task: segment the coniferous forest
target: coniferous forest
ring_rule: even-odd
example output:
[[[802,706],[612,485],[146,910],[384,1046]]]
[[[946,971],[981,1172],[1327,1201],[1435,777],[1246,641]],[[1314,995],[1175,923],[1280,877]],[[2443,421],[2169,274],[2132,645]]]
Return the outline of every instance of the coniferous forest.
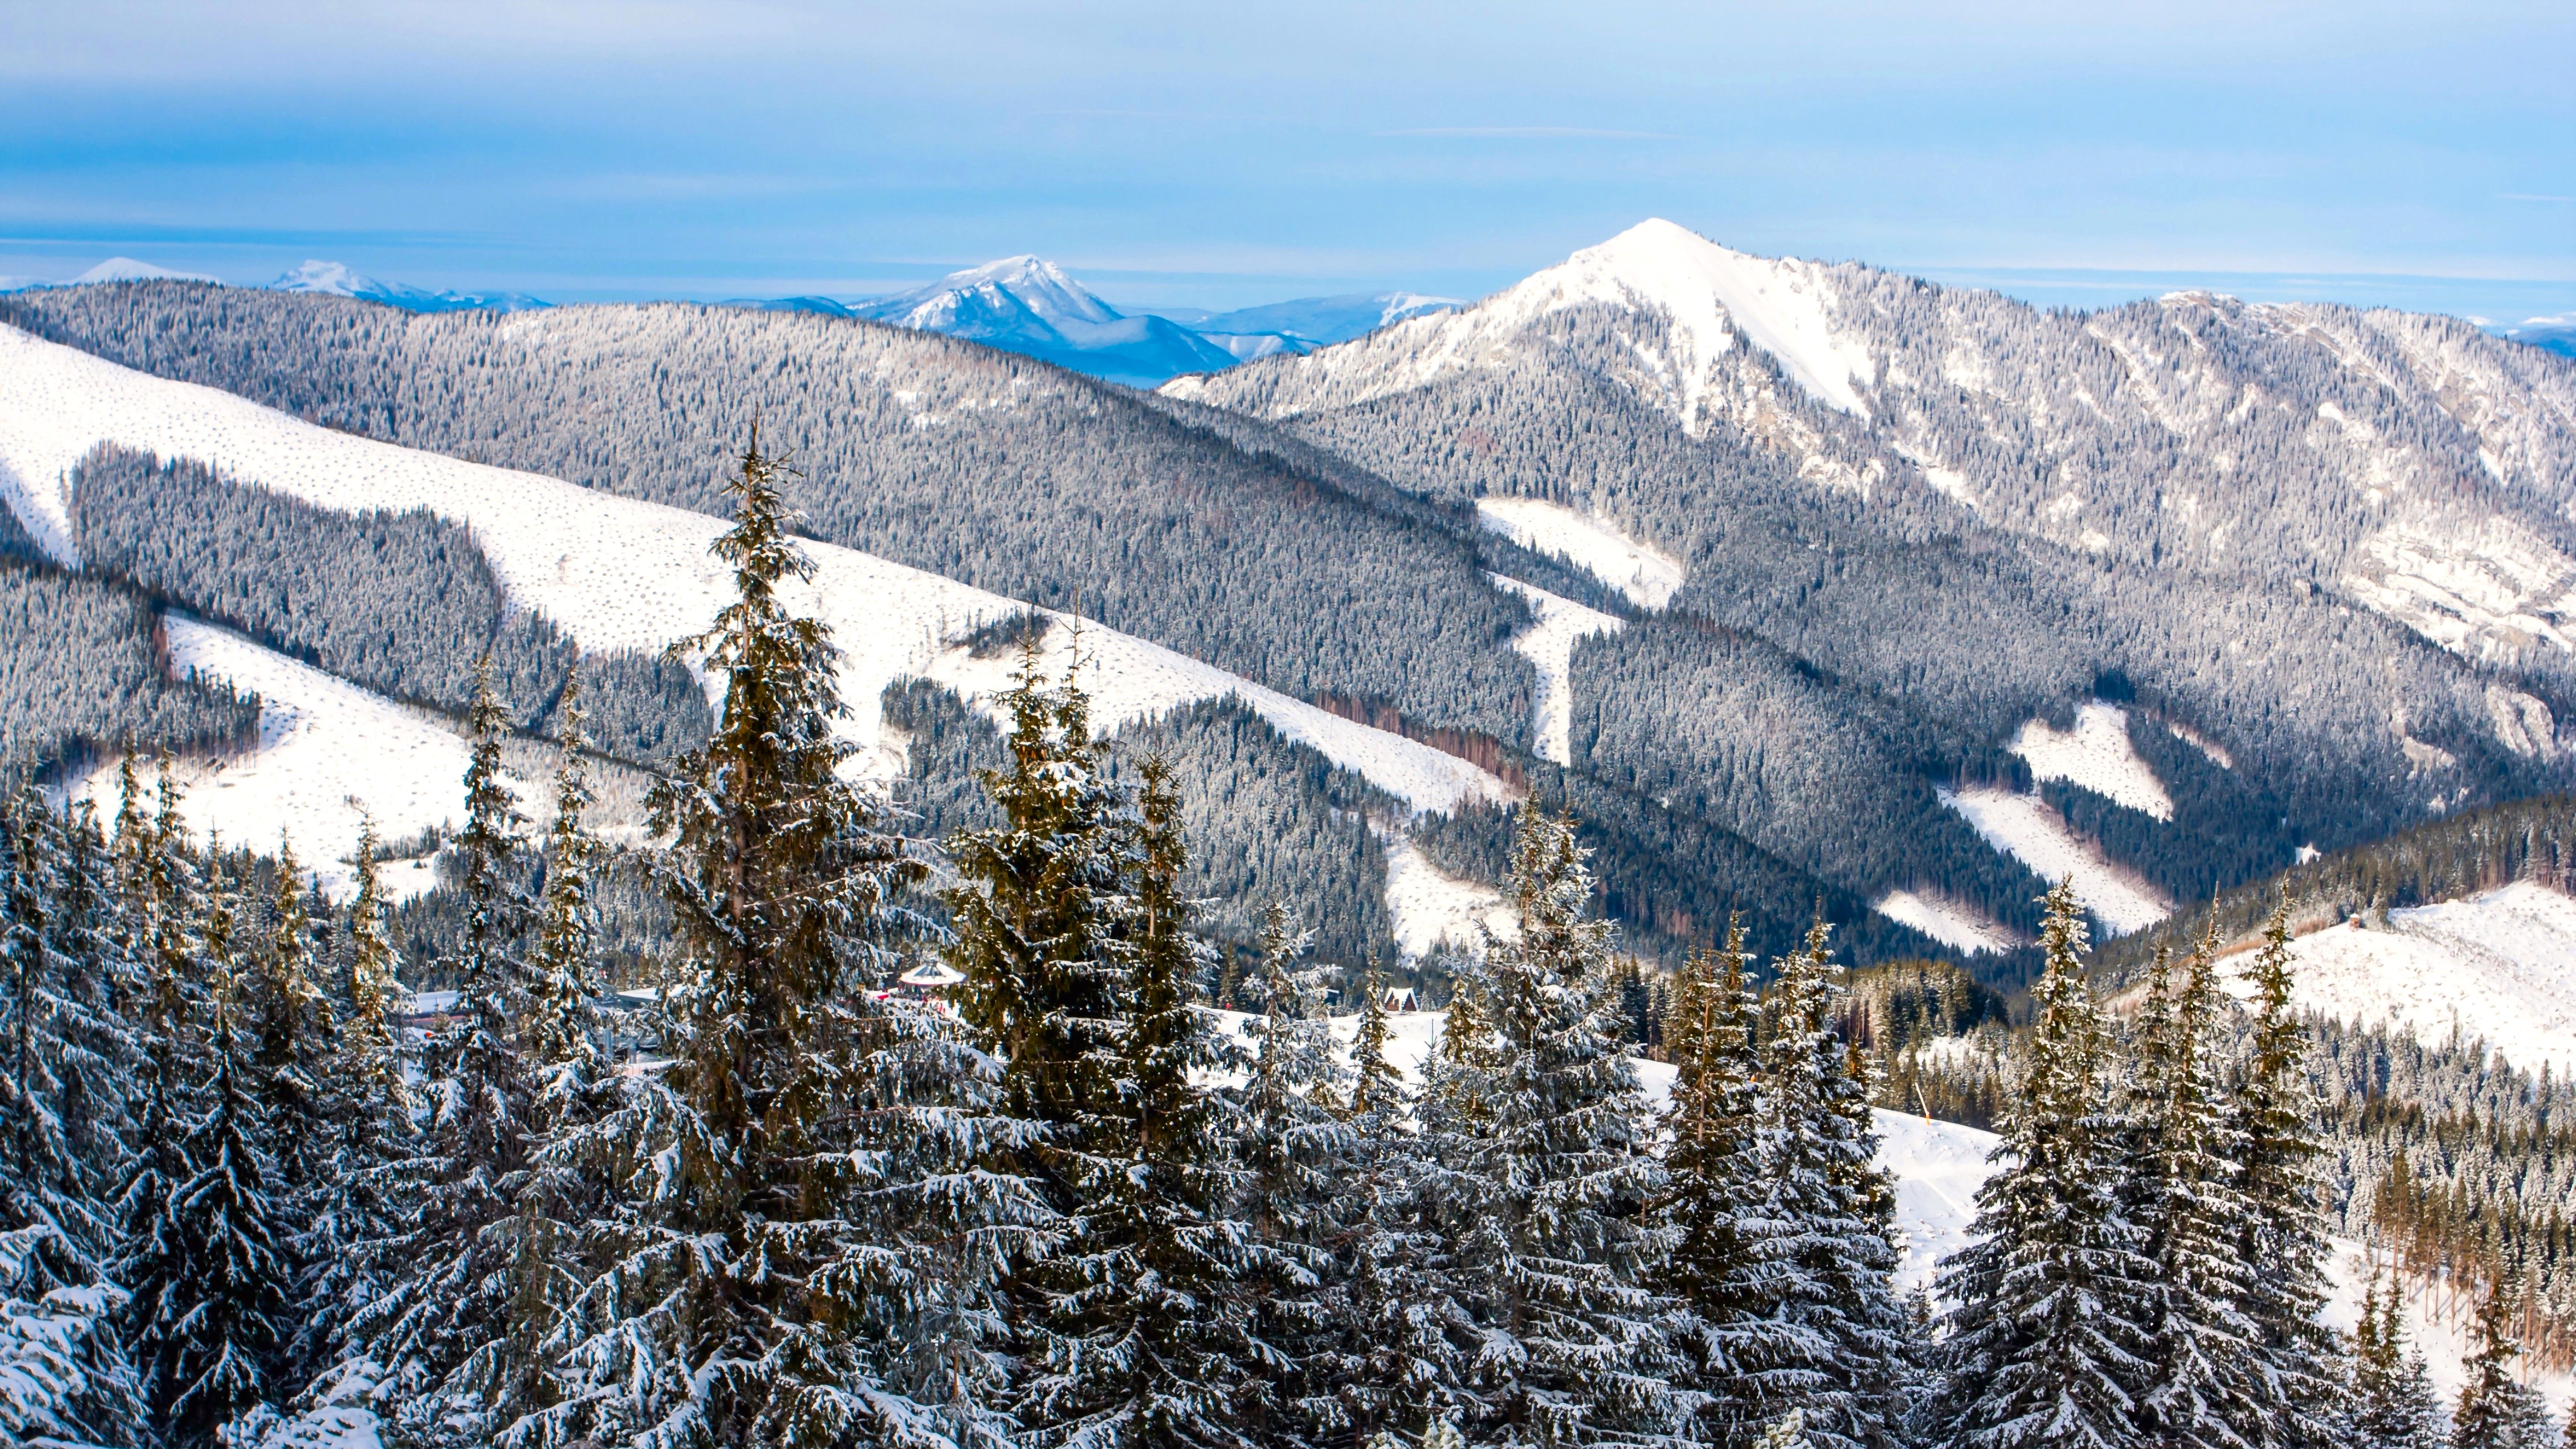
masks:
[[[2042,964],[1989,1100],[1999,1140],[1968,1245],[1904,1292],[1896,1178],[1880,1155],[1881,1031],[1999,1026],[2006,1005],[1926,971],[1846,984],[1827,925],[1766,958],[1738,927],[1655,985],[1621,950],[1573,822],[1536,806],[1512,817],[1506,859],[1511,929],[1458,958],[1430,1052],[1411,1073],[1377,978],[1318,966],[1317,931],[1369,947],[1382,929],[1269,903],[1230,956],[1191,881],[1193,786],[1227,717],[1211,711],[1113,745],[1096,735],[1079,672],[1049,674],[1032,639],[971,781],[947,781],[941,838],[844,777],[831,637],[784,602],[806,569],[781,471],[754,439],[730,476],[732,600],[685,653],[721,701],[653,776],[648,851],[605,849],[579,665],[544,639],[461,680],[474,744],[436,930],[400,931],[372,835],[354,843],[355,893],[326,900],[289,853],[189,835],[172,773],[128,755],[111,819],[25,790],[0,811],[0,1443],[34,1446],[885,1446],[896,1449],[1388,1449],[1611,1444],[1841,1449],[2415,1446],[2539,1449],[2557,1428],[2516,1372],[2525,1302],[2507,1274],[2485,1282],[2468,1390],[2438,1403],[2387,1285],[2374,1280],[2352,1333],[2326,1325],[2331,1234],[2342,1226],[2335,1054],[2293,1009],[2287,899],[2247,963],[2222,964],[2215,925],[2137,967],[2125,1015],[2097,997],[2084,913],[2063,883],[2039,903]],[[561,752],[541,833],[504,779],[504,739],[540,716]],[[641,858],[661,923],[640,951],[606,919]]]

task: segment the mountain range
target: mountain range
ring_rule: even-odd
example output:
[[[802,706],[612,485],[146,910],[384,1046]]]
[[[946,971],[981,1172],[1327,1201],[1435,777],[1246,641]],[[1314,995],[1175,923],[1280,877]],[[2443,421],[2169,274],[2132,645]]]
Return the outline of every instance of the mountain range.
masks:
[[[1473,935],[1499,897],[1509,811],[1533,802],[1575,814],[1633,948],[1670,958],[1743,912],[1762,950],[1783,949],[1821,907],[1857,960],[1948,953],[2009,984],[2026,968],[2041,882],[2072,874],[2103,932],[2138,933],[2184,901],[2461,812],[2576,786],[2576,365],[2447,318],[2181,294],[2090,314],[2054,312],[1863,266],[1754,257],[1652,221],[1467,307],[1375,297],[1229,317],[1122,315],[1045,263],[1015,258],[864,309],[676,305],[400,313],[331,288],[243,292],[145,280],[0,298],[0,472],[30,604],[85,621],[79,641],[16,639],[0,726],[70,772],[98,741],[155,732],[234,763],[211,812],[271,771],[265,830],[346,803],[347,784],[296,783],[278,708],[319,726],[350,692],[431,718],[460,706],[455,638],[507,636],[534,727],[573,656],[601,678],[621,757],[643,768],[705,724],[651,662],[702,599],[707,565],[669,543],[721,508],[725,455],[754,421],[797,454],[808,538],[833,551],[823,602],[841,632],[854,738],[932,832],[975,818],[969,771],[992,758],[996,640],[1035,631],[1060,660],[1080,619],[1107,723],[1182,760],[1209,844],[1198,883],[1241,926],[1264,898],[1300,892],[1336,959],[1422,957]],[[1213,347],[1197,329],[1260,324],[1282,347],[1142,392],[990,344],[1053,335],[1098,370]],[[133,659],[148,646],[166,663],[229,659],[143,694]],[[433,828],[442,762],[405,789]]]

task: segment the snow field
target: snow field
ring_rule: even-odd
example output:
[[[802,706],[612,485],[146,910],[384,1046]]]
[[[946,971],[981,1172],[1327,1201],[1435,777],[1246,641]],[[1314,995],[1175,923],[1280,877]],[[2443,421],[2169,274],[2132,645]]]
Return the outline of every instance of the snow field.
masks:
[[[1527,498],[1483,497],[1475,503],[1481,524],[1536,552],[1557,557],[1587,571],[1644,609],[1661,609],[1684,582],[1684,569],[1679,559],[1625,535],[1603,521],[1560,504]],[[1609,617],[1584,608],[1583,612],[1604,619]],[[1570,610],[1583,608],[1568,601],[1562,601]]]
[[[1958,791],[1939,790],[1941,802],[1960,813],[1989,844],[2021,860],[2050,884],[2071,876],[2078,899],[2114,934],[2127,934],[2147,927],[2171,914],[2172,904],[2139,874],[2108,859],[2095,843],[2077,836],[2043,798],[2000,789],[1984,788]]]
[[[1540,755],[1560,765],[1570,765],[1570,729],[1571,717],[1570,656],[1577,642],[1585,637],[1616,632],[1625,627],[1623,620],[1505,576],[1490,573],[1486,576],[1499,588],[1522,597],[1530,606],[1537,621],[1512,639],[1513,648],[1532,662],[1540,678],[1535,713]]]
[[[2348,922],[2302,936],[2292,944],[2298,1004],[2361,1026],[2388,1025],[2429,1043],[2478,1037],[2516,1067],[2535,1072],[2546,1064],[2562,1075],[2576,1070],[2576,900],[2536,883],[2519,882],[2458,900],[2391,911],[2385,928],[2361,929]],[[2249,989],[2232,975],[2228,984],[2241,995]]]
[[[1891,891],[1872,906],[1876,913],[1915,929],[1965,954],[2008,952],[2020,943],[2016,934],[1966,905],[1928,889]]]
[[[1444,939],[1471,950],[1480,950],[1487,934],[1507,940],[1516,932],[1516,918],[1496,888],[1445,874],[1430,862],[1400,829],[1381,829],[1387,872],[1386,900],[1395,941],[1404,961],[1416,960],[1432,951]]]
[[[462,779],[470,759],[470,744],[445,717],[384,698],[257,645],[237,634],[173,613],[165,617],[172,669],[226,680],[261,697],[258,745],[248,753],[174,764],[174,777],[186,787],[180,814],[199,841],[217,833],[234,844],[270,851],[283,836],[331,896],[344,899],[354,888],[353,854],[360,838],[362,813],[373,818],[381,838],[393,843],[448,824],[461,811]],[[425,860],[388,862],[380,877],[390,897],[406,899],[435,885],[436,873]],[[117,765],[106,760],[71,788],[109,820],[118,807]],[[513,779],[524,802],[538,792],[527,781]]]
[[[2128,713],[2118,707],[2097,700],[2080,708],[2072,729],[2060,732],[2039,718],[2024,722],[2008,749],[2028,762],[2036,780],[2061,779],[2168,823],[2173,817],[2173,804],[2161,781],[2137,754],[2128,734]]]
[[[723,520],[318,428],[215,389],[157,379],[0,326],[0,493],[57,559],[76,565],[67,515],[67,478],[81,457],[103,441],[201,460],[237,478],[338,511],[423,508],[473,528],[513,604],[545,612],[589,650],[654,649],[706,628],[731,593],[728,572],[708,551]],[[1006,677],[1010,661],[969,661],[947,641],[981,623],[1023,610],[1021,603],[851,549],[806,541],[816,572],[812,584],[783,590],[790,607],[810,611],[830,625],[841,649],[840,684],[851,713],[841,731],[882,760],[880,693],[907,674],[985,683]],[[1449,810],[1468,800],[1508,798],[1502,782],[1460,759],[1302,703],[1161,647],[1095,625],[1083,627],[1084,680],[1103,730],[1231,692],[1281,730],[1420,809]]]

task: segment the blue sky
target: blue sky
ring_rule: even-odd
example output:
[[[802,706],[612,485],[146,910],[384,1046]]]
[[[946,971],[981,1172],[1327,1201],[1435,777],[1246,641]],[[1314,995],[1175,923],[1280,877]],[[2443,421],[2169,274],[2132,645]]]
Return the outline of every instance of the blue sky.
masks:
[[[250,283],[314,256],[415,285],[530,291],[553,299],[887,292],[986,258],[1031,250],[1061,261],[1114,301],[1219,306],[1383,286],[1476,296],[1654,214],[1749,250],[1862,260],[2080,306],[2209,281],[2250,296],[2326,296],[2514,319],[2576,310],[2576,5],[1991,3],[1933,7],[1815,0],[1758,7],[1609,0],[1554,4],[1128,3],[821,5],[658,3],[120,3],[0,5],[0,274],[59,278],[115,253]]]

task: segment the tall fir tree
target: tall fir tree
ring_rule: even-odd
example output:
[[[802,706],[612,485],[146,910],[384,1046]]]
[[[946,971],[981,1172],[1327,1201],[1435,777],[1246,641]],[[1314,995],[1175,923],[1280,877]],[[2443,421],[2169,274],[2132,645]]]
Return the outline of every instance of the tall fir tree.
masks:
[[[2174,981],[2169,948],[2156,949],[2139,1042],[2125,1198],[2156,1272],[2146,1372],[2138,1379],[2141,1429],[2161,1442],[2201,1449],[2232,1449],[2259,1441],[2273,1406],[2253,1366],[2256,1329],[2242,1308],[2251,1283],[2238,1238],[2248,1210],[2239,1188],[2238,1137],[2221,1072],[2215,925],[2186,958],[2180,983]]]
[[[1227,1147],[1246,1127],[1236,1103],[1202,1083],[1204,1074],[1239,1065],[1196,1004],[1197,988],[1214,954],[1193,929],[1195,903],[1179,890],[1187,855],[1168,765],[1158,756],[1142,763],[1130,862],[1114,911],[1118,929],[1105,964],[1114,1003],[1099,1046],[1068,1065],[1085,1080],[1069,1095],[1085,1109],[1048,1143],[1054,1178],[1068,1194],[1068,1240],[1024,1278],[1042,1306],[1022,1415],[1034,1444],[1152,1449],[1222,1449],[1249,1444],[1245,1423],[1257,1417],[1243,1400],[1254,1340],[1243,1288],[1277,1260],[1231,1210],[1245,1182]]]
[[[1865,1064],[1839,1031],[1844,993],[1830,955],[1828,927],[1819,919],[1799,949],[1780,961],[1763,1061],[1764,1093],[1760,1140],[1764,1192],[1751,1229],[1769,1280],[1768,1331],[1746,1358],[1799,1411],[1803,1434],[1819,1445],[1878,1445],[1893,1435],[1909,1325],[1894,1295],[1893,1188],[1875,1161],[1876,1143]]]
[[[2538,1393],[2515,1376],[2514,1365],[2524,1348],[2512,1330],[2516,1301],[2515,1286],[2503,1273],[2494,1273],[2479,1312],[2473,1349],[2464,1364],[2465,1380],[2453,1419],[2452,1449],[2547,1449],[2551,1437],[2547,1405]]]
[[[508,717],[488,654],[476,664],[476,692],[467,721],[473,739],[464,784],[464,825],[451,840],[453,883],[463,917],[456,950],[439,966],[457,994],[444,1023],[430,1033],[420,1056],[425,1127],[399,1173],[403,1227],[398,1251],[411,1266],[351,1324],[403,1405],[401,1432],[425,1444],[477,1441],[509,1410],[496,1390],[522,1377],[512,1352],[521,1248],[514,1206],[532,1123],[533,1088],[516,1037],[527,991],[522,950],[529,908],[520,885],[523,819],[501,764]]]
[[[2409,1351],[2405,1338],[2403,1312],[2405,1293],[2403,1280],[2392,1276],[2384,1281],[2375,1266],[2362,1298],[2355,1330],[2351,1408],[2348,1438],[2377,1449],[2436,1449],[2443,1443],[2442,1414],[2423,1354]]]
[[[2140,1252],[2139,1234],[2120,1212],[2116,1133],[2106,1107],[2100,1015],[2082,971],[2087,930],[2070,882],[2061,882],[2045,899],[2043,972],[2031,995],[2035,1018],[2025,1039],[1991,1174],[1979,1191],[1973,1244],[1942,1263],[1938,1291],[1950,1303],[1944,1356],[1948,1387],[1939,1417],[1941,1438],[1963,1449],[2125,1449],[2142,1441],[2133,1389],[2146,1378],[2156,1266]]]
[[[178,1445],[213,1445],[220,1431],[282,1390],[279,1357],[289,1338],[293,1267],[285,1250],[281,1206],[276,1198],[277,1166],[263,1145],[269,1133],[259,1095],[258,1042],[244,1008],[245,957],[239,896],[222,872],[221,842],[210,842],[206,917],[200,937],[208,988],[201,1053],[207,1072],[203,1111],[190,1133],[188,1154],[197,1171],[174,1195],[172,1211],[186,1255],[187,1277],[169,1297],[175,1313],[170,1351],[173,1394],[166,1410],[166,1434]]]
[[[555,1335],[562,1398],[518,1422],[512,1442],[718,1443],[815,1449],[864,1442],[916,1447],[999,1443],[997,1273],[1031,1248],[1044,1212],[1017,1176],[976,1167],[1023,1145],[1013,1124],[994,1113],[998,1074],[934,1012],[872,996],[915,926],[893,897],[924,872],[905,843],[885,831],[881,806],[840,776],[854,748],[838,738],[837,652],[823,623],[790,612],[780,591],[813,575],[792,537],[781,461],[761,451],[756,431],[727,486],[738,506],[714,552],[732,568],[735,593],[708,633],[683,643],[725,687],[717,730],[654,788],[652,822],[671,842],[662,880],[674,912],[675,960],[664,994],[665,1072],[633,1082],[623,1106],[592,1131],[550,1146],[548,1161],[606,1173],[619,1197],[587,1249],[604,1262]]]
[[[2289,901],[2285,886],[2247,969],[2253,1012],[2247,1051],[2232,1105],[2237,1145],[2238,1189],[2244,1204],[2235,1250],[2249,1271],[2241,1307],[2254,1333],[2251,1359],[2259,1372],[2263,1401],[2238,1425],[2250,1442],[2271,1449],[2304,1449],[2327,1440],[2333,1338],[2320,1317],[2328,1296],[2326,1268],[2332,1254],[2321,1208],[2319,1110],[2306,1066],[2309,1032],[2294,1008]]]
[[[1765,1261],[1760,1204],[1764,1193],[1757,998],[1750,979],[1741,917],[1731,919],[1722,950],[1695,952],[1679,972],[1662,1033],[1677,1073],[1664,1158],[1668,1179],[1651,1212],[1669,1239],[1654,1281],[1671,1305],[1674,1386],[1694,1439],[1717,1445],[1748,1445],[1809,1382],[1802,1366],[1825,1357],[1831,1346],[1810,1328],[1776,1316],[1778,1271]]]
[[[339,1245],[312,1235],[337,1157],[323,1086],[330,1067],[338,1024],[322,982],[313,922],[307,913],[301,869],[288,842],[281,842],[265,947],[249,953],[240,987],[242,1024],[252,1043],[250,1088],[259,1106],[265,1146],[276,1172],[270,1186],[287,1226],[283,1245],[300,1284],[323,1255],[336,1251]],[[283,1366],[288,1382],[297,1382],[322,1365],[303,1357],[309,1343],[301,1338]]]
[[[1340,1177],[1353,1151],[1354,1134],[1341,1113],[1341,1086],[1350,1073],[1335,1058],[1321,969],[1308,959],[1313,933],[1297,929],[1284,905],[1273,901],[1264,911],[1259,937],[1262,1007],[1245,1025],[1252,1057],[1243,1091],[1242,1210],[1263,1250],[1253,1333],[1259,1344],[1248,1367],[1254,1381],[1243,1405],[1257,1438],[1278,1439],[1304,1426],[1329,1430],[1340,1415],[1339,1385],[1307,1370],[1328,1344],[1333,1240],[1344,1228],[1335,1215]]]
[[[1553,1447],[1667,1429],[1672,1408],[1661,1370],[1660,1303],[1644,1280],[1661,1240],[1641,1219],[1642,1206],[1663,1187],[1664,1172],[1649,1150],[1652,1118],[1630,1059],[1609,974],[1612,926],[1589,915],[1592,880],[1570,820],[1526,810],[1515,839],[1510,896],[1518,930],[1490,943],[1467,988],[1485,1044],[1461,1043],[1472,1066],[1452,1080],[1471,1089],[1473,1100],[1433,1149],[1444,1156],[1424,1195],[1450,1236],[1452,1292],[1482,1340],[1462,1375],[1483,1438]]]

